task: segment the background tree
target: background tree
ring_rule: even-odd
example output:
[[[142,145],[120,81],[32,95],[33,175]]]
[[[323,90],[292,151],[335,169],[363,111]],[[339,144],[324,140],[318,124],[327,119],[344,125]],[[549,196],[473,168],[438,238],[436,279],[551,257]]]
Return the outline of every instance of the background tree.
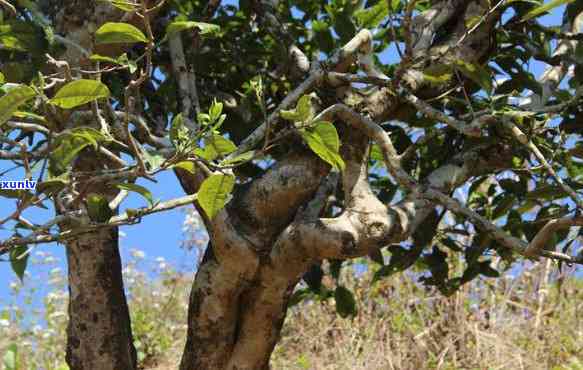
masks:
[[[546,257],[570,264],[583,262],[570,227],[582,225],[580,193],[581,154],[577,121],[581,116],[581,30],[583,3],[572,1],[342,1],[242,1],[237,4],[216,1],[106,2],[3,0],[0,30],[2,94],[0,98],[1,159],[13,162],[23,177],[39,180],[35,191],[1,191],[16,202],[0,224],[14,229],[14,235],[0,244],[0,253],[9,255],[16,273],[22,274],[30,246],[55,240],[66,245],[70,291],[67,359],[70,369],[134,369],[136,361],[121,274],[117,227],[154,213],[193,203],[202,214],[211,239],[191,290],[187,338],[181,369],[266,369],[289,306],[309,293],[334,297],[339,315],[356,315],[355,298],[346,287],[322,288],[323,274],[339,275],[343,260],[366,256],[383,265],[377,272],[377,280],[413,266],[427,271],[422,280],[447,295],[478,276],[499,276],[489,263],[494,252],[510,264],[518,257]],[[156,203],[147,188],[135,182],[173,169],[188,195]],[[567,3],[561,28],[542,26],[536,17]],[[55,218],[37,224],[26,217],[32,207],[47,207],[54,206]],[[142,194],[149,206],[118,211],[129,191]],[[535,59],[549,66],[539,79],[530,73],[527,65]],[[454,258],[466,267],[458,277],[448,270],[448,259]],[[398,62],[383,65],[378,58],[392,51],[399,55]],[[302,277],[309,288],[294,289]],[[384,249],[391,253],[385,266]]]

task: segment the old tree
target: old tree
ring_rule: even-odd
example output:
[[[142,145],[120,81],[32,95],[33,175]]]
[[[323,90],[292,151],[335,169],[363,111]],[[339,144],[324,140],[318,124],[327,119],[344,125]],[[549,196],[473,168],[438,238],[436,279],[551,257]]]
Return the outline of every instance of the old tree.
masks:
[[[22,275],[28,251],[36,245],[56,241],[66,247],[69,285],[69,318],[66,359],[70,369],[135,369],[137,365],[118,252],[118,227],[158,212],[193,204],[203,216],[211,240],[192,286],[182,369],[267,369],[289,306],[314,293],[335,300],[339,315],[355,315],[356,303],[350,291],[340,285],[332,290],[321,285],[322,274],[337,275],[344,260],[371,256],[378,280],[414,266],[420,273],[422,282],[450,295],[463,284],[479,276],[495,277],[500,273],[489,264],[494,255],[506,262],[498,270],[520,259],[552,258],[560,264],[582,263],[575,226],[583,225],[581,120],[583,85],[583,1],[531,0],[379,0],[281,1],[243,0],[238,2],[170,0],[50,1],[0,0],[0,156],[4,179],[38,180],[35,190],[1,190],[0,196],[13,199],[13,207],[3,207],[0,224],[14,233],[0,241],[0,253],[9,257],[16,272]],[[154,202],[146,186],[160,171],[175,171],[186,196]],[[150,202],[143,208],[129,209],[123,205],[128,192],[138,192]],[[26,213],[43,206],[53,214],[42,222],[32,222]],[[466,266],[459,277],[447,268],[452,258]],[[540,20],[550,10],[556,15],[557,26]],[[536,64],[544,72],[532,73]]]

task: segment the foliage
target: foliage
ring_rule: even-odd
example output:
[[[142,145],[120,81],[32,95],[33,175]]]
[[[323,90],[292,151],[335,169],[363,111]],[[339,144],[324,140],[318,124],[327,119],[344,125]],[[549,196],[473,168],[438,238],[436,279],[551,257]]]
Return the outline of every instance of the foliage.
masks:
[[[339,316],[356,318],[362,300],[343,283],[351,258],[370,254],[373,288],[406,271],[413,271],[425,286],[451,298],[480,278],[496,278],[513,269],[518,256],[554,258],[571,263],[583,261],[580,245],[582,219],[583,157],[581,138],[583,62],[581,41],[582,1],[563,0],[467,1],[448,17],[444,1],[348,0],[219,3],[216,9],[202,1],[176,0],[157,3],[109,0],[119,18],[108,14],[94,29],[58,34],[70,26],[48,21],[59,18],[54,7],[23,0],[14,5],[0,0],[0,164],[2,175],[39,180],[36,190],[0,191],[0,196],[13,202],[0,218],[0,226],[11,234],[0,242],[0,254],[7,254],[17,276],[22,280],[32,246],[47,241],[65,242],[72,235],[139,222],[141,217],[194,203],[203,213],[207,228],[222,220],[236,228],[247,221],[279,226],[284,237],[302,228],[287,227],[310,211],[303,225],[325,225],[331,218],[350,217],[334,240],[344,243],[334,258],[322,252],[304,278],[305,284],[289,300],[298,307],[304,300],[332,301]],[[242,209],[229,220],[232,200],[278,170],[278,165],[299,154],[308,154],[331,174],[340,173],[341,179],[323,198],[320,213],[311,210],[307,200],[280,220],[254,220]],[[143,182],[171,169],[177,174],[189,196],[158,200]],[[263,228],[260,235],[244,236],[255,224],[244,227],[238,240],[268,240],[274,245],[253,249],[261,269],[290,251],[266,250],[286,242]],[[166,352],[171,342],[151,338],[136,345],[143,352]],[[137,333],[152,331],[149,311],[135,311]],[[286,178],[284,169],[278,187],[256,192],[261,199],[304,178]],[[138,192],[147,202],[141,209],[126,209],[125,193]],[[362,149],[361,163],[355,163],[358,142],[349,140],[356,131],[373,146]],[[564,9],[561,27],[541,22],[542,15]],[[36,208],[48,208],[53,215],[39,222],[27,221]],[[536,76],[530,65],[542,62],[551,72]],[[8,368],[21,353],[15,349],[7,356]],[[368,163],[368,172],[361,178],[354,174]],[[376,198],[357,209],[355,203]],[[563,220],[568,227],[552,228]],[[265,278],[260,270],[252,279]],[[445,354],[432,360],[440,364]]]

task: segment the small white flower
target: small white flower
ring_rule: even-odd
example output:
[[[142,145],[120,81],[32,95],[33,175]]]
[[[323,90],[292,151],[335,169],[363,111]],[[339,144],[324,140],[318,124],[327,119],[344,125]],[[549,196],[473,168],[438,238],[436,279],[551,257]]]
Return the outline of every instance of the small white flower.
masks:
[[[47,329],[42,333],[42,337],[43,339],[47,339],[51,337],[51,336],[55,336],[56,332],[52,329]]]
[[[133,250],[130,250],[130,254],[131,254],[133,258],[140,259],[144,259],[145,257],[145,252],[140,250],[135,249],[131,249]]]

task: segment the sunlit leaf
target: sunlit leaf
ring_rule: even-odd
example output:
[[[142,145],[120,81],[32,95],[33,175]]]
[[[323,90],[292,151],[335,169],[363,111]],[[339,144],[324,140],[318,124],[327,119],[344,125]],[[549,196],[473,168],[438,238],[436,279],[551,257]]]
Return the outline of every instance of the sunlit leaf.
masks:
[[[173,119],[171,123],[169,135],[171,143],[177,148],[186,140],[188,139],[188,131],[184,123],[184,119],[181,113],[178,113]]]
[[[99,28],[95,33],[95,40],[97,44],[131,43],[142,42],[147,42],[148,40],[144,34],[139,29],[132,25],[127,23],[109,22]]]
[[[254,158],[254,157],[256,153],[255,151],[248,151],[236,156],[232,158],[227,159],[221,162],[221,165],[225,166],[228,165],[241,163],[246,162]]]
[[[58,106],[64,109],[70,109],[96,100],[102,98],[107,98],[110,96],[110,92],[107,86],[99,81],[95,80],[80,79],[71,82],[62,87],[50,101],[50,103]]]
[[[96,194],[88,194],[86,202],[87,208],[87,212],[89,217],[92,221],[101,223],[106,222],[113,216],[113,212],[109,206],[107,199],[100,195]]]
[[[576,0],[552,0],[540,6],[535,8],[526,14],[521,20],[526,21],[539,16],[544,13],[548,12],[557,7],[562,5],[571,3]]]
[[[324,121],[321,121],[316,123],[314,127],[306,129],[300,131],[302,137],[311,149],[322,159],[337,169],[343,170],[345,166],[344,162],[339,154],[340,141],[336,129],[332,123]]]
[[[170,23],[167,27],[166,32],[167,36],[189,29],[195,28],[199,28],[199,34],[205,36],[213,36],[219,33],[220,29],[218,25],[201,22],[187,21],[177,21]]]
[[[140,4],[132,1],[116,0],[99,0],[101,1],[109,3],[115,7],[124,11],[129,12],[138,10],[140,8]]]
[[[313,117],[313,112],[311,104],[311,99],[309,95],[304,95],[299,99],[296,107],[292,110],[282,110],[280,113],[281,117],[287,120],[299,122],[303,122],[311,120]]]
[[[195,174],[196,170],[196,168],[195,164],[191,161],[182,161],[177,163],[172,166],[174,168],[179,168],[184,170],[192,174]]]
[[[137,69],[137,65],[135,61],[127,59],[127,53],[123,53],[123,54],[116,58],[115,59],[110,57],[97,54],[90,55],[90,60],[98,62],[105,62],[127,67],[130,73],[134,73]]]
[[[155,206],[154,205],[154,201],[151,191],[146,188],[142,186],[136,184],[130,183],[125,183],[121,184],[117,184],[117,188],[137,193],[144,197],[151,207]]]
[[[377,27],[384,18],[388,15],[389,11],[388,5],[388,1],[379,1],[378,3],[371,7],[364,9],[362,9],[354,13],[354,15],[360,26],[366,28],[370,28]]]
[[[20,85],[17,87],[11,88],[4,96],[0,97],[0,126],[7,121],[20,106],[25,103],[36,95],[35,91],[31,88],[25,85]]]
[[[209,219],[213,219],[226,204],[235,184],[235,179],[233,176],[221,174],[214,174],[208,178],[203,182],[197,195],[197,199],[201,207],[202,207]]]
[[[226,138],[220,135],[215,134],[208,137],[206,137],[204,141],[206,146],[205,149],[208,148],[217,154],[213,156],[216,158],[218,156],[225,156],[235,151],[237,147],[233,142]]]
[[[5,20],[0,25],[0,48],[3,49],[24,52],[38,52],[43,50],[44,39],[41,33],[37,31],[33,23],[14,19],[15,20]]]
[[[108,139],[101,133],[93,128],[82,127],[71,130],[67,133],[61,135],[57,140],[55,144],[55,148],[51,151],[49,159],[49,167],[53,175],[60,175],[65,172],[67,167],[76,157],[82,150],[89,146],[97,148],[100,143],[105,141]]]

